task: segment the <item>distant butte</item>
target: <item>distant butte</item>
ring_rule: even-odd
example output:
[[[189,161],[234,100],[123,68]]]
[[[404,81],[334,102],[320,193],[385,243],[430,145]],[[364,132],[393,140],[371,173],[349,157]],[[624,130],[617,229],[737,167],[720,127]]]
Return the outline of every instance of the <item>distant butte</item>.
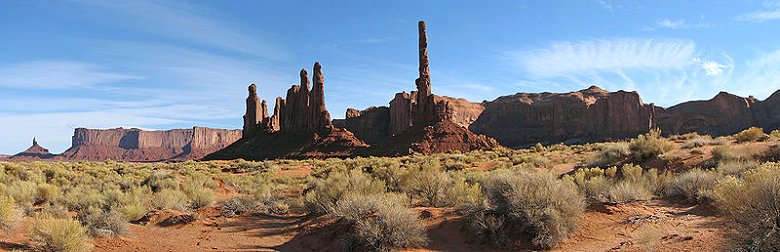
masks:
[[[43,147],[38,144],[36,139],[34,137],[32,141],[32,146],[25,150],[9,157],[9,159],[14,160],[35,160],[46,159],[54,157],[55,155],[50,153],[49,150]]]

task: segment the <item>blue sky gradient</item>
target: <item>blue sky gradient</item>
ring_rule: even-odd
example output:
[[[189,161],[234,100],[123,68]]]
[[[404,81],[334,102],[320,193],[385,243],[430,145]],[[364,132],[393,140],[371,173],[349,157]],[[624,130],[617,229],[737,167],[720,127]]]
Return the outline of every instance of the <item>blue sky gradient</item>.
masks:
[[[343,118],[346,108],[386,105],[396,92],[413,89],[417,71],[417,20],[427,20],[433,88],[435,94],[466,98],[477,102],[520,92],[567,92],[596,85],[611,91],[622,89],[639,91],[644,101],[666,106],[693,99],[711,99],[719,90],[765,99],[780,86],[780,1],[474,1],[109,1],[87,0],[49,1],[0,1],[0,103],[0,153],[15,153],[28,147],[34,135],[42,145],[57,153],[68,149],[73,128],[137,127],[147,129],[189,128],[195,125],[222,128],[241,128],[246,85],[257,82],[261,98],[271,101],[297,82],[300,68],[310,70],[316,60],[322,63],[325,77],[326,103],[334,118]]]

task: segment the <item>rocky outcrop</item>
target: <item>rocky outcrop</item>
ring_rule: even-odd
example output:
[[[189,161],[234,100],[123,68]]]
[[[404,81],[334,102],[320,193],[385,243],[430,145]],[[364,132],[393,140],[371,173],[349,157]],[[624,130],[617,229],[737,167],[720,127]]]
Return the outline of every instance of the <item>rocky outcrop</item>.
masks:
[[[310,90],[308,74],[304,69],[300,71],[300,85],[294,85],[288,90],[286,99],[277,98],[273,116],[265,114],[250,115],[257,96],[250,84],[246,118],[260,118],[255,120],[245,120],[244,131],[250,133],[242,136],[240,140],[223,149],[206,156],[206,160],[241,158],[251,160],[258,160],[278,158],[312,158],[345,157],[354,156],[364,151],[367,145],[346,129],[334,127],[325,104],[324,95],[324,78],[321,67],[318,62],[314,64],[313,86]]]
[[[474,132],[487,135],[496,139],[504,145],[512,147],[517,147],[537,143],[550,143],[566,141],[584,142],[595,139],[616,138],[631,136],[649,131],[653,125],[654,106],[643,104],[637,92],[627,92],[623,91],[611,92],[593,86],[587,89],[569,93],[541,93],[537,94],[519,93],[515,95],[500,97],[493,101],[484,103],[485,109],[479,117],[469,128]]]
[[[8,157],[8,159],[15,160],[33,160],[48,159],[54,157],[55,155],[50,153],[49,150],[43,147],[38,144],[34,137],[32,141],[32,146],[25,150],[12,156]]]
[[[483,109],[482,105],[471,103],[465,100],[432,95],[427,44],[426,24],[422,20],[418,24],[419,45],[418,56],[419,61],[418,78],[414,81],[417,89],[410,93],[402,92],[396,94],[387,107],[374,107],[361,111],[349,109],[343,125],[359,137],[372,145],[371,153],[377,155],[402,155],[415,152],[428,154],[440,152],[459,151],[465,151],[494,148],[499,145],[496,141],[488,137],[471,132],[466,127],[477,118]]]
[[[241,137],[241,130],[230,130],[195,127],[191,129],[177,129],[161,131],[147,131],[133,128],[129,129],[120,128],[103,130],[80,128],[75,129],[71,147],[63,153],[57,156],[57,158],[69,160],[105,160],[128,161],[163,161],[200,159],[207,154],[223,148],[236,141]]]
[[[754,117],[754,112],[761,114],[760,110],[754,111],[752,108],[759,102],[752,97],[746,98],[723,92],[721,92],[711,99],[706,101],[693,101],[682,103],[665,109],[657,108],[655,116],[655,126],[661,129],[666,134],[681,134],[691,132],[696,132],[716,136],[733,134],[752,126],[758,126],[757,121]],[[771,125],[771,123],[766,123],[765,127]]]

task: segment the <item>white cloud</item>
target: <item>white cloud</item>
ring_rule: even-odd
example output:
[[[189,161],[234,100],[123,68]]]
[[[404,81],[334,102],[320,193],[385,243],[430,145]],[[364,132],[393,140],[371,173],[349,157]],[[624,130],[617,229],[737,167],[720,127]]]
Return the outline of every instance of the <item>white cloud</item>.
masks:
[[[724,69],[728,66],[724,65],[714,61],[706,61],[702,63],[702,69],[706,70],[706,75],[713,76],[717,76],[722,74]]]
[[[780,19],[780,1],[768,1],[763,3],[764,9],[762,10],[747,13],[737,16],[735,19],[740,22],[763,22],[773,20]]]
[[[692,64],[696,54],[696,44],[690,40],[652,39],[615,39],[611,40],[598,40],[574,42],[561,42],[553,43],[549,48],[527,51],[518,51],[509,53],[510,60],[515,61],[529,73],[539,77],[550,77],[594,71],[611,71],[629,69],[661,69],[680,68]]]
[[[139,78],[131,75],[108,71],[105,67],[88,63],[72,61],[45,60],[41,61],[33,61],[8,64],[0,66],[0,87],[4,87],[18,89],[59,89],[82,88],[93,87],[125,80],[137,79]]]
[[[655,26],[646,30],[655,30],[656,28],[661,29],[675,29],[682,30],[695,29],[710,28],[712,25],[709,23],[691,23],[684,19],[660,19],[656,22]]]

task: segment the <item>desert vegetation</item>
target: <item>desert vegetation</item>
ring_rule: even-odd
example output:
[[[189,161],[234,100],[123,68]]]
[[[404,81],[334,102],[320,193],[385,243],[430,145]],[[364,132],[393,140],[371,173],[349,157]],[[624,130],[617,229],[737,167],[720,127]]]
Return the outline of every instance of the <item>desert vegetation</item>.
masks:
[[[473,243],[492,248],[513,248],[550,249],[560,246],[583,229],[593,208],[653,201],[712,206],[732,224],[730,230],[738,234],[735,249],[778,250],[777,238],[779,165],[775,163],[779,144],[776,131],[767,135],[760,129],[748,129],[732,136],[714,138],[705,135],[689,134],[664,137],[659,130],[626,141],[577,145],[536,145],[526,149],[498,149],[462,153],[314,160],[227,161],[163,163],[97,162],[0,162],[0,227],[9,235],[23,233],[25,246],[30,249],[65,251],[88,251],[107,239],[133,236],[133,229],[149,225],[198,225],[218,218],[233,219],[255,216],[290,216],[325,221],[316,230],[335,230],[339,249],[380,251],[437,246],[436,237],[430,237],[431,215],[442,211],[455,215],[461,238],[473,237]]]

